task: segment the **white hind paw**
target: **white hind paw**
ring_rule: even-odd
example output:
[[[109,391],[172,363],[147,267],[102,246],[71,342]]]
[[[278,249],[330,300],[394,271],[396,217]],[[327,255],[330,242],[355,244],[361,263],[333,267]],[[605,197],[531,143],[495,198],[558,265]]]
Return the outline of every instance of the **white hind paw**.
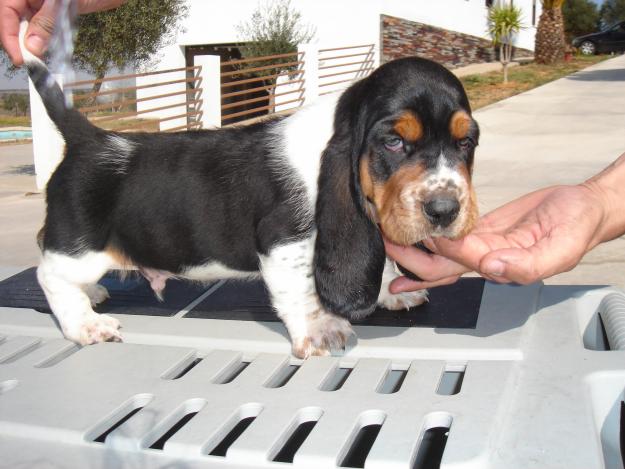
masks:
[[[83,316],[81,321],[69,325],[63,330],[65,337],[81,345],[87,345],[102,342],[122,342],[122,337],[119,330],[121,326],[118,320],[108,315],[92,313]]]

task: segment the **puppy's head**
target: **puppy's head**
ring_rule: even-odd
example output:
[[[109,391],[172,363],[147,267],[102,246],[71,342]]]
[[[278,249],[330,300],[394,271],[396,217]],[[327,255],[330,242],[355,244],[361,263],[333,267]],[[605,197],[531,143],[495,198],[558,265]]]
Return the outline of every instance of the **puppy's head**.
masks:
[[[335,112],[334,133],[322,157],[316,213],[317,237],[315,253],[315,278],[318,293],[325,307],[335,313],[356,317],[370,313],[375,306],[380,287],[385,255],[380,229],[391,241],[407,246],[430,236],[460,237],[472,229],[477,217],[476,201],[471,182],[474,152],[480,130],[472,117],[467,97],[458,79],[442,66],[424,59],[408,58],[386,63],[366,78],[354,84],[341,96]]]
[[[365,125],[361,152],[358,158],[359,185],[369,214],[389,239],[398,244],[410,245],[431,236],[460,237],[472,230],[477,218],[476,200],[471,181],[474,153],[479,134],[477,123],[473,120],[466,95],[459,81],[449,71],[434,63],[417,59],[409,59],[395,62],[379,69],[368,86],[384,91],[371,98],[368,108],[374,110],[374,114]]]

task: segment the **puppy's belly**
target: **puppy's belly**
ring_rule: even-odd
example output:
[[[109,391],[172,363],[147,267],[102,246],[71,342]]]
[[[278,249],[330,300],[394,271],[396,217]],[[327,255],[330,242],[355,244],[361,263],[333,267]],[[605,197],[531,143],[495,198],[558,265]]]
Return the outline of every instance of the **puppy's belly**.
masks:
[[[232,269],[218,262],[213,261],[202,265],[188,267],[176,275],[178,277],[198,281],[211,281],[221,279],[237,278],[244,279],[249,279],[260,278],[260,272],[256,271],[244,271]]]

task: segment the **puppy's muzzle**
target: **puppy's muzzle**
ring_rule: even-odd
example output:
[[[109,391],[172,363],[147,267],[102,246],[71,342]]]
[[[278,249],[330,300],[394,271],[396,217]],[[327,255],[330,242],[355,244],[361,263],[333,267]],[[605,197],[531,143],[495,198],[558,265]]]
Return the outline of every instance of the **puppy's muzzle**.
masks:
[[[456,197],[449,195],[439,195],[431,198],[423,203],[422,208],[424,214],[427,220],[434,226],[444,228],[448,227],[458,216],[460,209],[460,204]]]

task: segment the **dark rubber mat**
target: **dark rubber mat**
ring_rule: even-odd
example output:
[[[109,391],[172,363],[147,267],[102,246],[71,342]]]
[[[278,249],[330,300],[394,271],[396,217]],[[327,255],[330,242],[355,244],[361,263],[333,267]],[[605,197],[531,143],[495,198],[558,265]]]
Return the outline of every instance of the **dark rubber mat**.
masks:
[[[476,325],[485,281],[480,278],[465,278],[452,285],[431,289],[429,293],[429,302],[406,311],[390,311],[379,307],[372,315],[359,321],[352,321],[353,324],[374,326],[464,328],[474,329]],[[276,321],[279,319],[271,308],[268,293],[262,281],[249,282],[229,281],[196,306],[185,318],[199,318],[262,321]]]
[[[109,313],[156,316],[172,316],[189,304],[211,286],[169,279],[164,294],[164,302],[158,300],[146,280],[138,274],[132,272],[123,281],[118,272],[109,272],[98,282],[109,290],[110,298],[95,308],[98,313]],[[36,268],[31,268],[0,282],[0,306],[8,307],[27,308],[49,313],[50,311],[46,298],[36,279]]]
[[[355,324],[373,326],[457,328],[475,328],[477,321],[485,280],[477,278],[465,278],[452,285],[430,289],[429,302],[409,310],[394,311],[378,308],[372,315],[359,321],[351,321]],[[169,279],[164,293],[164,302],[158,301],[146,280],[138,274],[132,274],[122,280],[117,272],[110,272],[99,282],[109,290],[110,298],[95,308],[96,312],[153,316],[172,316],[196,299],[211,286]],[[233,280],[226,283],[192,309],[185,317],[194,318],[257,321],[280,321],[270,305],[268,293],[262,280],[248,282]],[[33,309],[44,312],[50,312],[46,299],[37,281],[35,268],[31,268],[0,282],[0,306]]]

